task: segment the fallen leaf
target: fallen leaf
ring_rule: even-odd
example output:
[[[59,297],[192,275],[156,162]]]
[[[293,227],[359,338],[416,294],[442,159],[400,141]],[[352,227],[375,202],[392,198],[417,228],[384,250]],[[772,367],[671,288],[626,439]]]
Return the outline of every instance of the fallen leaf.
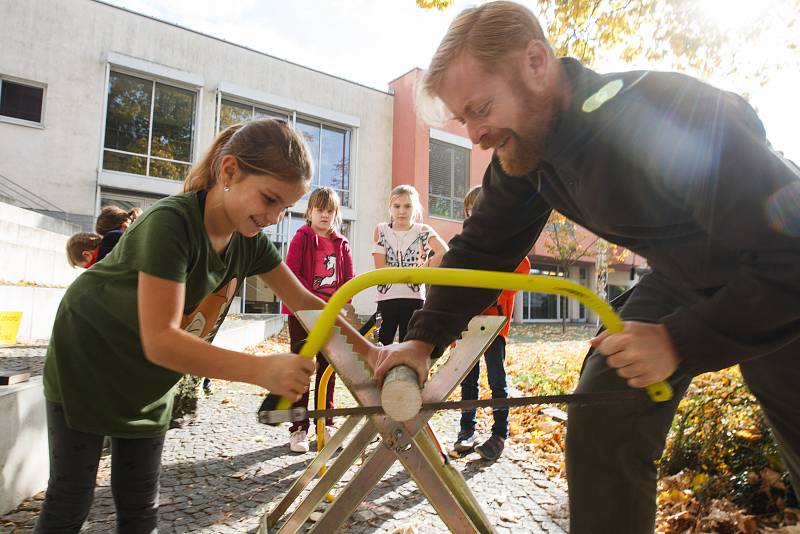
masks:
[[[507,522],[514,523],[518,522],[518,517],[513,513],[509,511],[502,511],[499,515],[500,520]]]

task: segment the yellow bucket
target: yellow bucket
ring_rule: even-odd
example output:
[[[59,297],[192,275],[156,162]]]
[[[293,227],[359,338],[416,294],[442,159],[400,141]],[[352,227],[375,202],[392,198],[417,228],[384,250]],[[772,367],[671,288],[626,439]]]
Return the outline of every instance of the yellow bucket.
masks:
[[[0,311],[0,345],[15,345],[22,316],[22,312],[18,311]]]

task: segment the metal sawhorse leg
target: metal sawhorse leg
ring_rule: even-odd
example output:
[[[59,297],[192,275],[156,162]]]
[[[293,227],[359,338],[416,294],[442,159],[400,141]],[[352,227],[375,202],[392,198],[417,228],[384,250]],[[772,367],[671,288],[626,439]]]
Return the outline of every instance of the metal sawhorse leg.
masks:
[[[338,530],[396,460],[400,461],[452,532],[494,532],[491,525],[459,472],[449,464],[427,422],[432,412],[422,412],[416,417],[400,424],[384,415],[370,416],[322,477],[277,531],[281,533],[297,532],[330,490],[353,464],[376,435],[380,435],[382,441],[319,520],[310,528],[309,532],[329,533]],[[472,319],[467,330],[451,351],[447,361],[440,366],[422,390],[423,402],[437,402],[445,399],[457,387],[503,326],[504,317],[481,316]],[[324,350],[334,368],[361,406],[380,405],[380,392],[374,382],[371,371],[342,336],[336,327]],[[364,417],[356,416],[349,418],[292,486],[286,496],[262,520],[260,532],[265,533],[277,524],[281,517],[325,463]],[[319,317],[320,311],[302,311],[295,314],[310,331]]]

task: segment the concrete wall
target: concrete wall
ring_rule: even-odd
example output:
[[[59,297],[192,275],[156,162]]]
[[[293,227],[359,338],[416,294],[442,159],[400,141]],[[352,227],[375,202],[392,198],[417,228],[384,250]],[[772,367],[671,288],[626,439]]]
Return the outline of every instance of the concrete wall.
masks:
[[[79,273],[80,269],[74,269],[68,264],[66,256],[66,242],[72,233],[79,231],[79,227],[34,212],[6,204],[0,202],[0,280],[13,283],[26,282],[55,286],[67,286]]]
[[[46,340],[50,338],[56,313],[61,300],[66,290],[65,288],[49,288],[14,286],[0,286],[0,311],[21,311],[22,315],[16,342],[23,343],[29,343],[39,340]]]
[[[195,160],[215,134],[217,91],[222,88],[241,88],[261,104],[287,108],[336,123],[336,117],[356,119],[351,166],[354,199],[352,241],[356,271],[363,272],[372,268],[370,251],[373,227],[385,217],[383,202],[390,185],[393,108],[391,95],[157,20],[89,0],[11,0],[0,4],[0,35],[4,35],[0,55],[0,74],[46,85],[43,128],[0,122],[0,173],[72,214],[95,215],[98,186],[111,182],[127,190],[169,194],[179,191],[178,182],[116,173],[104,173],[99,170],[107,91],[106,78],[110,58],[127,57],[129,65],[141,62],[143,70],[160,72],[164,80],[173,76],[197,85],[199,102],[193,155]],[[375,308],[369,294],[355,299],[356,307],[365,314]]]
[[[49,466],[45,408],[41,377],[34,377],[30,381],[20,384],[0,387],[0,433],[0,516],[15,508],[21,501],[45,489],[48,480]]]
[[[22,316],[17,338],[21,343],[49,338],[56,311],[66,288],[83,269],[73,269],[67,262],[65,249],[68,236],[77,231],[77,226],[30,211],[0,202],[0,280],[6,283],[0,283],[0,311],[22,311]],[[54,287],[37,287],[29,284],[35,284]]]

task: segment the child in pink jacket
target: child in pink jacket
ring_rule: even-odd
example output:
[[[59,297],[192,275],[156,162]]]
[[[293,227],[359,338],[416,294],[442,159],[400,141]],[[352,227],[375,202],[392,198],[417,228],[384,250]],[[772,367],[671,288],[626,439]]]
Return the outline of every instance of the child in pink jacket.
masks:
[[[324,300],[328,300],[335,290],[354,276],[352,256],[348,239],[336,230],[341,223],[340,204],[338,195],[332,188],[323,187],[314,190],[310,196],[306,213],[306,224],[297,230],[290,244],[285,262],[307,289]],[[307,452],[309,448],[307,437],[310,421],[306,420],[293,422],[290,428],[290,450],[299,453]],[[298,353],[308,334],[290,310],[283,306],[283,312],[289,314],[288,320],[291,348],[291,352]],[[321,352],[317,357],[317,369],[315,383],[315,392],[319,390],[320,378],[329,364]],[[327,409],[333,408],[333,398],[336,375],[332,375],[327,387],[326,404]],[[300,400],[295,403],[294,407],[307,407],[310,393],[306,392]],[[333,420],[326,420],[325,441],[329,440],[332,430]]]

